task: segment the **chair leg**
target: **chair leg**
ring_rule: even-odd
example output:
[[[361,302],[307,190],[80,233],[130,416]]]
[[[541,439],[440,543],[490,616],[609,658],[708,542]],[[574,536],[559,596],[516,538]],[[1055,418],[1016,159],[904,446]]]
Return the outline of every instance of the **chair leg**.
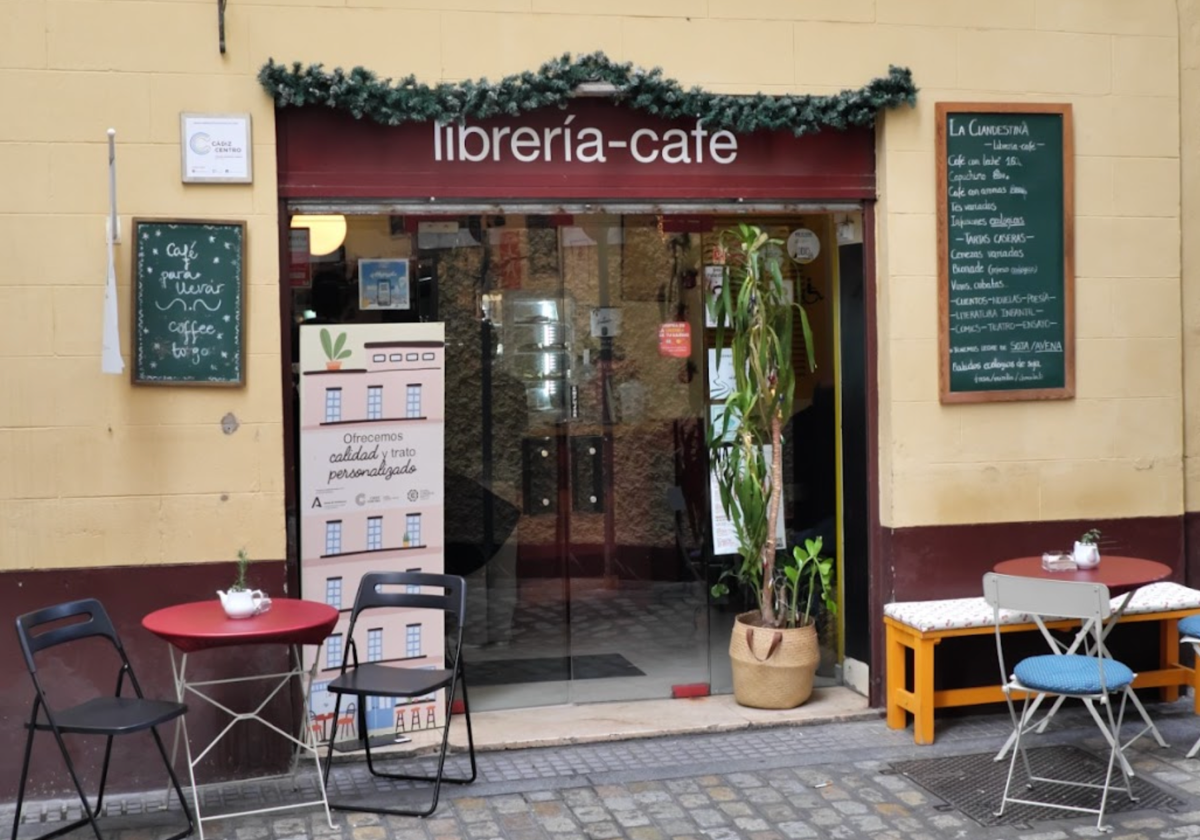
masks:
[[[1151,734],[1160,747],[1166,748],[1167,744],[1158,730],[1152,719],[1147,712],[1131,686],[1126,688],[1125,693],[1146,725],[1139,734],[1129,741],[1126,745],[1127,746],[1147,732]]]
[[[106,786],[107,776],[110,764],[113,736],[106,737],[106,746],[104,755],[99,783],[98,795],[95,807],[95,813],[98,814],[102,811],[102,805]]]
[[[1009,798],[1013,773],[1014,773],[1018,753],[1022,753],[1020,740],[1029,701],[1029,694],[1025,695],[1024,705],[1020,716],[1018,716],[1010,694],[1006,691],[1006,699],[1014,729],[1013,733],[1014,743],[1009,762],[1009,767],[999,809],[993,814],[998,817],[1002,817]]]
[[[1028,755],[1022,737],[1027,732],[1026,725],[1027,718],[1032,717],[1033,711],[1030,707],[1030,700],[1027,692],[1025,697],[1023,711],[1017,731],[1017,738],[1014,748],[1014,762],[1019,753],[1026,775],[1026,789],[1033,790],[1035,778],[1028,760]]]
[[[57,731],[52,730],[60,746],[69,773],[80,797],[85,816],[39,836],[33,840],[50,840],[88,824],[98,840],[104,840],[97,821],[101,810],[111,756],[112,736],[106,738],[105,756],[102,767],[99,790],[95,807],[90,806],[69,756],[65,749],[65,743]],[[164,840],[180,840],[191,835],[195,829],[195,823],[178,779],[169,761],[165,747],[156,727],[151,727],[151,732],[163,761],[187,822],[186,828]],[[19,786],[12,838],[16,840],[20,823],[20,815],[28,773],[34,729],[30,728]]]
[[[329,734],[327,754],[327,759],[324,768],[324,778],[323,780],[326,791],[328,791],[329,777],[333,761],[334,744],[336,740],[337,734],[341,700],[341,694],[335,694],[335,705],[332,718],[332,729]]]
[[[1111,788],[1112,774],[1116,764],[1117,757],[1121,753],[1120,730],[1123,720],[1128,693],[1123,691],[1120,709],[1117,718],[1113,719],[1112,701],[1111,694],[1104,703],[1110,729],[1112,734],[1109,760],[1107,768],[1098,812],[1096,828],[1101,831],[1105,830],[1103,824],[1109,793]],[[1126,790],[1132,801],[1137,801],[1133,795],[1129,775],[1122,772],[1125,782]]]
[[[1193,710],[1195,715],[1200,715],[1200,645],[1192,644],[1194,656],[1192,667],[1192,684]]]
[[[426,817],[435,813],[440,797],[440,788],[443,783],[467,784],[477,780],[477,764],[469,708],[469,702],[464,667],[460,666],[457,672],[461,677],[463,692],[463,714],[467,729],[468,753],[471,768],[469,776],[458,777],[445,775],[445,765],[449,750],[449,734],[453,718],[452,707],[456,687],[454,683],[446,689],[447,699],[441,746],[435,773],[431,775],[386,772],[374,767],[367,734],[364,702],[359,711],[359,725],[364,738],[364,748],[369,772],[374,776],[396,780],[429,782],[433,784],[432,797],[428,808],[418,809],[388,808],[374,808],[356,804],[328,803],[331,809],[404,816]],[[327,760],[326,769],[327,775],[330,762]],[[337,710],[335,703],[335,719]]]
[[[1124,756],[1120,740],[1120,732],[1113,733],[1105,724],[1103,719],[1096,710],[1094,700],[1087,697],[1081,698],[1101,733],[1110,744],[1118,746],[1117,759],[1125,773],[1130,776],[1135,775],[1132,767]],[[1130,689],[1126,688],[1123,693],[1126,697],[1132,694]]]
[[[467,783],[474,782],[477,777],[477,772],[475,748],[473,738],[467,683],[464,664],[460,662],[459,667],[463,699],[463,712],[467,733],[469,759],[472,773],[468,779],[447,779],[447,781],[458,783]],[[447,711],[447,723],[449,727],[450,710]],[[454,701],[451,696],[451,706]]]
[[[358,697],[359,702],[357,712],[358,728],[360,737],[362,738],[368,770],[373,775],[382,775],[374,769],[370,748],[370,741],[368,725],[366,714],[367,697],[363,696]]]
[[[27,780],[32,747],[35,730],[31,719],[28,731],[16,803],[11,840],[17,840],[24,795]],[[34,714],[36,717],[36,705]]]
[[[92,830],[98,840],[104,840],[96,820],[96,816],[91,808],[61,734],[55,726],[51,730],[56,740],[74,786],[80,798],[83,811],[85,816],[69,825],[64,826],[57,830],[41,836],[36,840],[44,840],[67,832],[86,823],[91,825]]]
[[[29,766],[34,738],[37,730],[36,723],[42,704],[40,694],[35,698],[28,726],[28,732],[12,832],[12,840],[17,840],[25,788],[27,783]],[[99,831],[90,812],[87,800],[79,784],[59,732],[53,730],[57,739],[78,792],[82,801],[84,812],[86,816],[40,836],[35,840],[44,840],[65,834],[90,822],[94,831],[99,839]]]
[[[187,822],[186,829],[172,836],[166,840],[179,840],[192,834],[195,829],[195,823],[191,812],[188,806],[180,783],[168,758],[164,743],[156,727],[151,727],[150,731],[167,770],[171,784],[179,801]]]
[[[1126,791],[1131,801],[1138,801],[1138,797],[1135,796],[1132,789],[1132,782],[1133,774],[1125,773],[1123,775]],[[1116,725],[1116,730],[1118,734],[1122,726],[1126,709],[1126,698],[1123,694]],[[1123,747],[1118,753],[1118,757],[1123,759]]]
[[[1200,715],[1200,645],[1192,644],[1194,659],[1192,666],[1192,694],[1193,698],[1194,714]],[[1200,737],[1185,756],[1192,759],[1200,750]]]

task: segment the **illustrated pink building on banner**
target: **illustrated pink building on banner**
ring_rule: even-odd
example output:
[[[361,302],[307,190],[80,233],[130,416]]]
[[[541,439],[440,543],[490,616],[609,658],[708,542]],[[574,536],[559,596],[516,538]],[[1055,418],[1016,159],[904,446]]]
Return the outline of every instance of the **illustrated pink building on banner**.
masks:
[[[311,702],[314,730],[320,740],[358,737],[356,710],[343,704],[338,721],[332,720],[335,698],[324,689],[339,670],[349,641],[345,636],[362,575],[382,571],[416,571],[440,573],[444,567],[443,458],[444,402],[444,335],[441,324],[373,324],[301,329],[301,597],[328,602],[342,614],[321,652]],[[427,668],[443,667],[444,631],[441,614],[420,610],[370,612],[355,630],[359,661]],[[370,734],[402,733],[441,726],[442,707],[433,696],[398,704],[391,698],[368,698],[367,723]]]

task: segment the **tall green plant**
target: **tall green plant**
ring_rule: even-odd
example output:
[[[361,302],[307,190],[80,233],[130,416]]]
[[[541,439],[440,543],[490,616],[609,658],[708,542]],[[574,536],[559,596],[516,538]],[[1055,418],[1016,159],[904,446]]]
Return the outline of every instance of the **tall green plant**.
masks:
[[[795,384],[793,357],[794,318],[798,312],[807,359],[812,360],[813,335],[803,307],[787,299],[779,264],[783,244],[754,225],[741,224],[722,233],[719,241],[727,256],[721,293],[710,298],[710,308],[716,323],[717,365],[725,352],[731,353],[735,384],[725,403],[722,420],[710,428],[709,447],[720,490],[721,503],[737,534],[741,561],[733,576],[756,590],[763,624],[767,626],[795,625],[796,617],[787,592],[776,593],[777,586],[789,587],[788,577],[776,574],[776,529],[782,497],[782,427],[792,415]],[[726,590],[720,582],[713,590],[717,595]]]

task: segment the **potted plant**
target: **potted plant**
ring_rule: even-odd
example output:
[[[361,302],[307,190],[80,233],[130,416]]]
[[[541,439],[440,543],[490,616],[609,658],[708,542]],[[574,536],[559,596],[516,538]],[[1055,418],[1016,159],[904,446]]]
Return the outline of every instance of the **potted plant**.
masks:
[[[807,700],[820,654],[811,604],[818,591],[821,603],[831,605],[832,561],[820,559],[821,542],[811,541],[778,564],[776,528],[782,501],[782,430],[792,413],[795,379],[792,351],[795,321],[797,314],[808,358],[812,360],[812,335],[804,308],[786,298],[778,260],[770,259],[768,249],[782,244],[755,226],[743,224],[721,235],[719,247],[727,256],[721,292],[709,301],[716,325],[717,353],[731,352],[734,383],[719,421],[711,426],[708,443],[723,508],[738,537],[740,562],[726,574],[755,593],[759,609],[737,615],[730,643],[735,699],[743,705],[765,708],[791,708]],[[724,576],[712,589],[717,597],[729,592]],[[810,584],[805,600],[799,599],[804,584]]]
[[[345,348],[347,337],[346,332],[341,332],[335,342],[328,329],[322,328],[319,335],[322,347],[327,358],[326,366],[327,370],[339,370],[343,359],[349,358],[352,354],[351,350]]]
[[[248,618],[266,611],[270,607],[271,601],[261,590],[250,590],[247,583],[246,574],[250,561],[245,549],[238,549],[235,580],[226,591],[216,590],[222,605],[228,617],[236,619]]]
[[[1096,528],[1092,528],[1087,531],[1074,543],[1073,558],[1077,567],[1084,568],[1091,568],[1097,566],[1100,561],[1100,557],[1098,545],[1102,532]]]

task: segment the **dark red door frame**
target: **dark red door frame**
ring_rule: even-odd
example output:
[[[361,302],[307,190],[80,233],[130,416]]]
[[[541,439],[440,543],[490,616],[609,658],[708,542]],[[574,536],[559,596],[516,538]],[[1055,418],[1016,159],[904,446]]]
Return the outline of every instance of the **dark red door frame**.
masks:
[[[871,652],[870,700],[878,706],[883,678],[883,640],[878,623],[892,586],[887,535],[880,518],[878,363],[878,320],[875,248],[875,133],[869,130],[826,132],[797,138],[782,132],[739,135],[738,164],[646,164],[613,157],[610,164],[568,166],[566,161],[504,162],[434,161],[432,124],[386,127],[321,108],[276,110],[279,199],[280,309],[285,338],[290,334],[292,312],[287,273],[287,221],[289,205],[354,203],[359,208],[391,202],[409,207],[421,201],[433,215],[446,203],[491,214],[508,204],[517,213],[522,202],[589,202],[593,213],[609,206],[705,205],[695,212],[736,212],[747,209],[745,202],[773,205],[796,204],[809,206],[861,204],[863,214],[867,407],[868,564]],[[611,137],[625,137],[648,126],[661,138],[672,128],[689,129],[599,100],[583,100],[570,106],[579,126],[598,125]],[[284,434],[285,506],[290,518],[296,512],[292,369],[290,341],[285,339],[280,359],[286,417]],[[550,109],[492,123],[529,126],[540,132],[565,121],[564,111]],[[294,526],[289,517],[287,537],[289,581],[298,590],[298,552]]]

